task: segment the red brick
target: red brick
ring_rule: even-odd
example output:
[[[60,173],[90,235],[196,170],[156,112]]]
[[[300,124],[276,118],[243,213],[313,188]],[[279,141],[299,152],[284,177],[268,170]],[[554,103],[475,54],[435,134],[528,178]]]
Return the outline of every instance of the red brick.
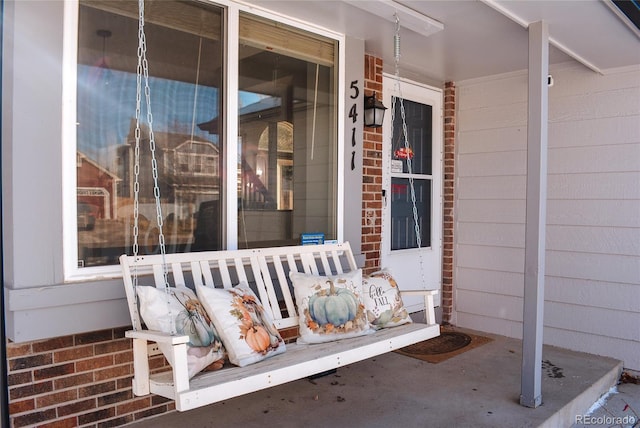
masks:
[[[76,362],[76,371],[81,372],[111,366],[113,365],[113,355],[104,355],[99,357],[91,358],[79,361]]]
[[[25,372],[12,373],[7,376],[8,386],[15,386],[25,384],[29,384],[33,382],[33,371],[23,371]]]
[[[62,405],[57,408],[59,416],[66,416],[80,413],[88,411],[96,408],[96,398],[86,399],[88,400],[77,401],[68,404]]]
[[[115,366],[107,369],[99,370],[95,371],[94,375],[97,382],[99,381],[117,378],[118,377],[123,377],[132,374],[132,365],[122,365],[120,366]]]
[[[80,387],[78,393],[80,398],[101,395],[110,392],[114,391],[116,388],[116,382],[112,380],[107,382],[93,384]]]
[[[126,402],[129,400],[133,399],[133,395],[131,390],[123,390],[125,391],[120,391],[110,394],[102,396],[97,398],[98,407],[102,407],[115,404]],[[118,414],[122,414],[121,412],[117,412]],[[129,411],[125,413],[130,413]]]
[[[52,355],[47,353],[48,354],[39,354],[20,358],[10,359],[8,362],[9,371],[14,371],[37,367],[52,364],[53,360]]]
[[[98,424],[98,428],[104,428],[119,427],[130,423],[134,421],[134,415],[131,414],[119,417],[107,420],[108,421],[102,421]]]
[[[9,396],[11,400],[33,396],[53,391],[53,383],[50,381],[44,381],[46,382],[33,383],[29,385],[22,386],[9,389]]]
[[[15,401],[9,402],[9,413],[12,415],[34,410],[35,408],[35,399],[26,399],[28,400]]]
[[[123,352],[114,354],[114,364],[117,365],[133,362],[133,354],[130,350],[129,352]]]
[[[150,398],[147,396],[123,403],[116,406],[116,411],[118,415],[121,415],[131,413],[149,407],[150,403]]]
[[[50,351],[74,346],[73,336],[67,336],[65,337],[61,337],[49,339],[32,343],[32,347],[34,352],[35,353]]]
[[[65,364],[57,365],[35,370],[33,371],[33,375],[35,380],[42,380],[71,374],[75,372],[75,368],[74,363],[67,363]]]
[[[38,428],[73,428],[78,426],[77,416],[65,419],[59,419],[53,422],[48,423],[44,424],[38,426]]]
[[[8,341],[6,350],[7,354],[7,358],[10,359],[16,357],[29,355],[33,353],[32,348],[30,343],[24,344],[16,344]]]
[[[152,395],[151,400],[151,405],[155,406],[155,405],[167,403],[173,403],[173,401],[167,398],[156,395]]]
[[[48,421],[52,421],[56,419],[56,409],[49,409],[43,411],[31,413],[13,418],[13,427],[16,428],[24,427],[29,425],[33,425]]]
[[[116,389],[122,389],[131,388],[132,386],[132,378],[131,376],[129,377],[116,379]]]
[[[102,330],[104,331],[99,331],[82,334],[75,335],[75,344],[79,345],[102,342],[106,341],[113,340],[113,330]]]
[[[69,390],[60,391],[54,393],[36,397],[36,407],[41,408],[47,407],[66,402],[75,401],[78,397],[78,393],[76,389],[71,389]]]
[[[166,361],[164,357],[161,355],[154,357],[149,359],[149,365],[151,369],[162,367],[166,365]]]
[[[107,408],[105,409],[101,409],[96,411],[83,414],[78,416],[78,422],[83,425],[111,418],[115,416],[115,408]]]
[[[54,361],[61,362],[81,359],[90,357],[94,355],[94,345],[86,345],[84,346],[79,346],[54,352]]]
[[[154,407],[134,414],[134,420],[138,420],[161,414],[174,409],[173,403],[170,403],[165,406]]]
[[[55,390],[68,388],[74,386],[79,386],[93,383],[94,378],[92,372],[77,374],[60,378],[53,380]]]
[[[97,355],[109,353],[113,353],[130,349],[132,349],[132,341],[127,338],[123,339],[117,340],[95,345],[95,354]]]

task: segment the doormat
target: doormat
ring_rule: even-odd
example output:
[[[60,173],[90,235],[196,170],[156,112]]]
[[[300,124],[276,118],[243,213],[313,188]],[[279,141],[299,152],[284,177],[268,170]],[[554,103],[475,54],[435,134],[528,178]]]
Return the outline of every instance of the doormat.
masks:
[[[442,330],[440,336],[405,347],[395,351],[399,354],[415,358],[432,363],[438,363],[492,341],[490,338],[473,334],[456,331],[446,330]]]

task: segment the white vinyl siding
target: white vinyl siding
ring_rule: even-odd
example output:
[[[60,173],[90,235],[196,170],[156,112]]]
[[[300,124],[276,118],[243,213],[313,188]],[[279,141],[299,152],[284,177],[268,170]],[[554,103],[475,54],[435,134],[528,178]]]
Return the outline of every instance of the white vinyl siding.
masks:
[[[556,84],[549,89],[549,132],[544,339],[545,343],[621,359],[626,367],[640,370],[640,69],[622,70],[601,76],[573,63],[550,68]],[[526,173],[526,111],[527,77],[525,71],[458,83],[456,219],[454,322],[458,325],[521,338],[522,324]]]

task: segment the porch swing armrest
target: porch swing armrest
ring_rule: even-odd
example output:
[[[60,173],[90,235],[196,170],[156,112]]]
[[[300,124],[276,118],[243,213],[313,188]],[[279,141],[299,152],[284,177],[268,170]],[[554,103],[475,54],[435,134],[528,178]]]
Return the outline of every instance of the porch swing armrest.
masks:
[[[174,335],[157,331],[149,330],[132,330],[125,332],[125,336],[133,340],[134,371],[135,375],[132,382],[133,391],[136,396],[142,396],[150,393],[150,370],[148,358],[149,354],[148,342],[156,342],[159,349],[167,352],[166,357],[172,367],[173,387],[177,392],[184,391],[189,389],[189,384],[187,352],[187,344],[189,341],[189,336],[185,335]]]
[[[425,309],[425,313],[426,323],[430,325],[436,324],[434,296],[440,292],[436,289],[431,290],[404,290],[400,291],[401,295],[407,295],[420,296],[420,295],[424,297]]]
[[[189,342],[189,335],[172,335],[169,333],[164,333],[159,331],[149,330],[131,330],[124,333],[127,338],[139,339],[172,345],[184,344]]]

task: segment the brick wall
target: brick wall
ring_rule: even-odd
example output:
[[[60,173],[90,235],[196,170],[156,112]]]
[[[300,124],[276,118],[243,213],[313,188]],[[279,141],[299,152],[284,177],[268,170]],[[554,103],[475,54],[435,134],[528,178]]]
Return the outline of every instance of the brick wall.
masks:
[[[382,219],[382,128],[371,128],[365,127],[363,139],[363,180],[362,225],[362,253],[365,257],[365,265],[363,269],[364,273],[370,273],[378,269],[380,264],[380,250]],[[365,83],[364,88],[365,96],[370,96],[375,91],[379,100],[382,94],[382,59],[365,54]]]
[[[156,414],[163,413],[174,408],[173,402],[158,396],[133,397],[131,385],[133,369],[131,340],[124,337],[125,328],[100,331],[20,344],[7,343],[9,412],[12,427],[109,427],[118,426]],[[164,356],[159,355],[150,361],[151,366],[160,369],[165,366]]]
[[[444,92],[444,146],[443,151],[444,155],[443,200],[443,254],[442,277],[442,320],[445,324],[451,321],[453,306],[453,287],[454,275],[453,264],[454,242],[454,228],[455,208],[454,204],[455,188],[455,137],[456,89],[454,82],[446,82]]]

